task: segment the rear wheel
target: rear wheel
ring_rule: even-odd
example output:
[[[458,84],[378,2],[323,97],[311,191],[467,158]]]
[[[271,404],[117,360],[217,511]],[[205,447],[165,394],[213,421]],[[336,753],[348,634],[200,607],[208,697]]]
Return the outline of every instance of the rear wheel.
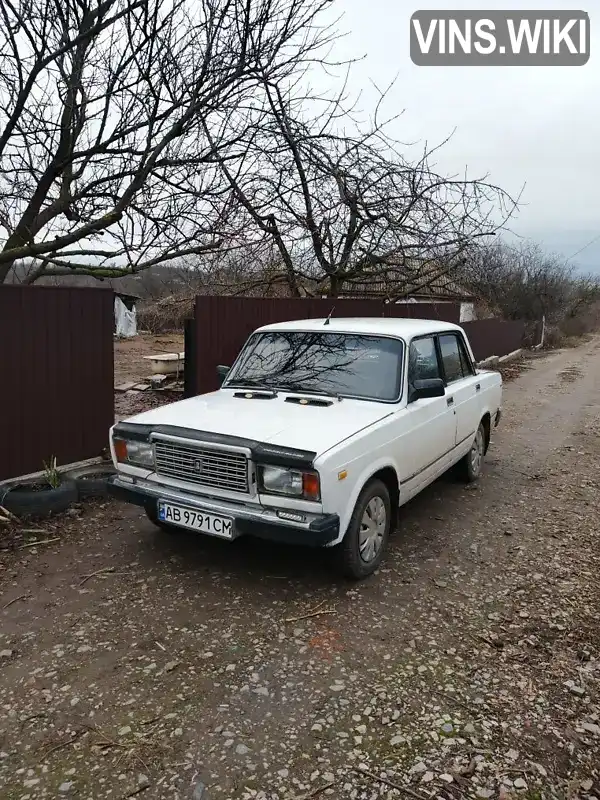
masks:
[[[337,549],[337,555],[339,567],[345,576],[357,580],[364,578],[373,573],[381,563],[387,546],[391,527],[391,504],[389,492],[385,484],[379,480],[373,480],[364,487],[358,499],[345,536]]]
[[[482,469],[484,457],[486,449],[486,431],[483,423],[481,423],[477,431],[471,448],[461,461],[460,466],[463,478],[469,483],[475,482],[480,476]]]

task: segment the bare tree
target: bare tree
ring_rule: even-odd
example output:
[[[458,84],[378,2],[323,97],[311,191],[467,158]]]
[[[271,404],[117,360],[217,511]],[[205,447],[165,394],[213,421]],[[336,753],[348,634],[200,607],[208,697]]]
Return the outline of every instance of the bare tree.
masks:
[[[257,235],[277,246],[281,279],[286,281],[292,294],[299,296],[304,292],[334,296],[370,281],[380,285],[382,293],[393,299],[403,295],[407,284],[424,287],[441,274],[451,274],[461,263],[464,251],[475,239],[490,235],[502,227],[516,206],[505,191],[482,180],[442,176],[430,164],[436,148],[426,149],[412,161],[402,154],[402,147],[387,135],[388,125],[378,121],[379,108],[366,131],[351,111],[344,111],[344,89],[336,98],[311,98],[317,112],[308,117],[306,99],[300,88],[264,78],[262,86],[263,104],[251,107],[238,161],[219,160],[221,169]]]
[[[84,274],[114,276],[213,249],[221,244],[219,230],[235,227],[235,199],[216,162],[227,163],[234,143],[242,140],[245,132],[237,109],[250,102],[258,82],[286,80],[316,57],[332,37],[317,21],[330,0],[0,0],[0,231],[0,284],[16,263],[28,264],[27,283],[43,275]]]
[[[461,272],[461,279],[478,296],[504,318],[536,322],[545,317],[548,324],[563,325],[565,321],[580,315],[600,300],[600,277],[580,274],[574,266],[559,255],[545,252],[538,244],[525,240],[510,244],[505,241],[499,240],[491,244],[475,246],[468,251]]]

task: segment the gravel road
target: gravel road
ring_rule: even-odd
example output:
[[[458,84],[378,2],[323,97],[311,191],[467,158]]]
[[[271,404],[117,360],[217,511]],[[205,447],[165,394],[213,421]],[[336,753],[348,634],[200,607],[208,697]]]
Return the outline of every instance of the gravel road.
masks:
[[[503,423],[494,433],[483,478],[474,489],[445,477],[403,508],[389,556],[380,573],[358,586],[337,580],[324,553],[281,548],[242,539],[233,545],[185,534],[170,536],[154,529],[136,509],[116,504],[89,506],[44,526],[0,555],[0,796],[3,800],[49,798],[192,798],[196,800],[303,798],[491,798],[600,797],[600,491],[600,337],[574,348],[528,361],[523,375],[506,386]],[[55,539],[44,544],[24,547],[36,539]]]

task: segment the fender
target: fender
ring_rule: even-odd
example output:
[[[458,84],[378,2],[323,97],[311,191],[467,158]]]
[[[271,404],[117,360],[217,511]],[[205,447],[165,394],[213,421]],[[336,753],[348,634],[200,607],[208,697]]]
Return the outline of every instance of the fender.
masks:
[[[331,542],[331,546],[338,544],[344,537],[359,496],[365,485],[379,472],[384,469],[389,468],[393,469],[399,482],[397,465],[393,459],[388,456],[383,456],[374,462],[372,461],[365,465],[354,482],[345,508],[340,514],[340,532],[338,537],[335,541]]]

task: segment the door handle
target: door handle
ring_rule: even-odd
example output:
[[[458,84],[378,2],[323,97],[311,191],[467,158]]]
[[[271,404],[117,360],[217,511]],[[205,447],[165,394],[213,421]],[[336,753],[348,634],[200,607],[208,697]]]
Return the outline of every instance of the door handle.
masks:
[[[478,383],[475,388],[477,393],[478,392],[479,392],[481,388],[481,385]]]
[[[454,400],[453,397],[448,397],[447,400],[447,406],[451,406],[454,404]]]

